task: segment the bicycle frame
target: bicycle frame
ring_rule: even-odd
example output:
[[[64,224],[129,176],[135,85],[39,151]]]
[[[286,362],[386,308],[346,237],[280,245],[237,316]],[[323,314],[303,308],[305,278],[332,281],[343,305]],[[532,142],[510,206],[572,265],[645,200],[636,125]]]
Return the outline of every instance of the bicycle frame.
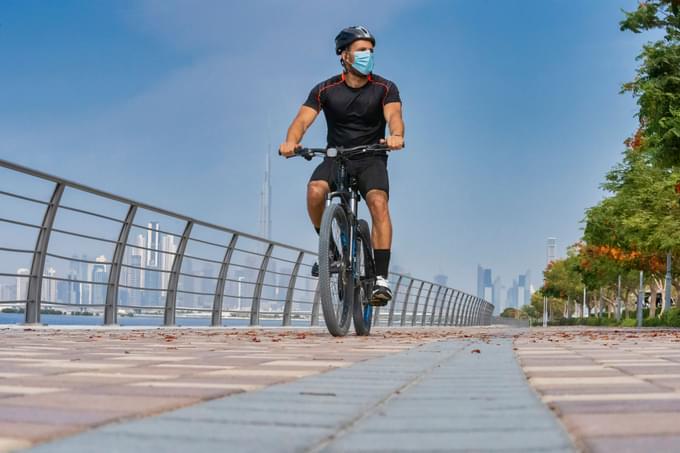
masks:
[[[327,194],[326,204],[327,208],[335,198],[339,198],[341,205],[347,214],[349,225],[349,255],[352,260],[352,268],[355,278],[359,279],[360,266],[357,265],[356,256],[356,236],[358,213],[358,208],[359,196],[353,182],[353,176],[349,175],[343,159],[338,159],[338,166],[336,176],[336,190]]]

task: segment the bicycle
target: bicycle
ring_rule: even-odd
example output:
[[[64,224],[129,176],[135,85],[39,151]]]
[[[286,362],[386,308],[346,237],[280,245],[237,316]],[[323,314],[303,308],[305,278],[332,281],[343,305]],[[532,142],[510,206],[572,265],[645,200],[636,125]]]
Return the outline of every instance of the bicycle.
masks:
[[[335,190],[328,194],[319,234],[319,280],[320,296],[325,323],[332,336],[346,336],[353,318],[356,335],[369,335],[373,322],[373,306],[369,300],[376,278],[370,232],[367,221],[358,218],[358,204],[361,198],[356,178],[348,172],[346,165],[349,159],[391,150],[386,145],[379,144],[344,148],[340,147],[322,148],[298,148],[294,154],[309,160],[318,155],[337,160],[337,172],[335,182]]]

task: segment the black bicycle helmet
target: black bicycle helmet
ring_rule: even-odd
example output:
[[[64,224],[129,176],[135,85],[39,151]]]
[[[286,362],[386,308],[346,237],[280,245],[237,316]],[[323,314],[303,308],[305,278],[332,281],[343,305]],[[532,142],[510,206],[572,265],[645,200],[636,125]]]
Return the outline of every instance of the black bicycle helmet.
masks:
[[[355,41],[363,39],[368,40],[375,46],[375,37],[370,33],[366,27],[362,26],[354,26],[343,29],[335,38],[336,54],[338,55]]]

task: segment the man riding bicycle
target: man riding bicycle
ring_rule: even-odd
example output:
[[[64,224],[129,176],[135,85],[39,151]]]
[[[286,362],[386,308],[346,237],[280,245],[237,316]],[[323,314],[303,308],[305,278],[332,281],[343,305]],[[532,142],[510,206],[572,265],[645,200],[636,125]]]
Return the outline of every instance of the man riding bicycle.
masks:
[[[342,73],[318,84],[313,88],[289,128],[285,142],[280,147],[280,153],[287,158],[293,156],[307,130],[322,110],[327,122],[327,147],[350,147],[383,143],[394,151],[404,147],[404,126],[401,110],[401,101],[397,87],[394,83],[373,73],[375,38],[364,26],[354,26],[343,29],[335,38],[335,47],[343,69]],[[370,302],[375,305],[386,305],[392,297],[388,277],[392,232],[392,226],[388,209],[389,183],[387,168],[387,153],[356,158],[347,169],[357,178],[360,192],[367,204],[372,220],[371,239],[374,251],[376,278]],[[308,184],[307,197],[308,214],[318,234],[327,196],[333,187],[335,172],[335,160],[326,158],[314,171]],[[318,275],[318,265],[314,265],[312,273]],[[385,136],[385,126],[389,126],[390,136]]]

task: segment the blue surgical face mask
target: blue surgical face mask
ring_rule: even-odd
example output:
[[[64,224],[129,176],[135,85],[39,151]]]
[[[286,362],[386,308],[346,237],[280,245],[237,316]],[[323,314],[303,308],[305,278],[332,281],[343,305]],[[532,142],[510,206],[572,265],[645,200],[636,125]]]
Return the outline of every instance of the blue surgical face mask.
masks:
[[[351,66],[360,73],[364,75],[368,75],[373,71],[374,63],[373,53],[369,49],[364,51],[356,51],[353,53],[354,57],[354,61]]]

